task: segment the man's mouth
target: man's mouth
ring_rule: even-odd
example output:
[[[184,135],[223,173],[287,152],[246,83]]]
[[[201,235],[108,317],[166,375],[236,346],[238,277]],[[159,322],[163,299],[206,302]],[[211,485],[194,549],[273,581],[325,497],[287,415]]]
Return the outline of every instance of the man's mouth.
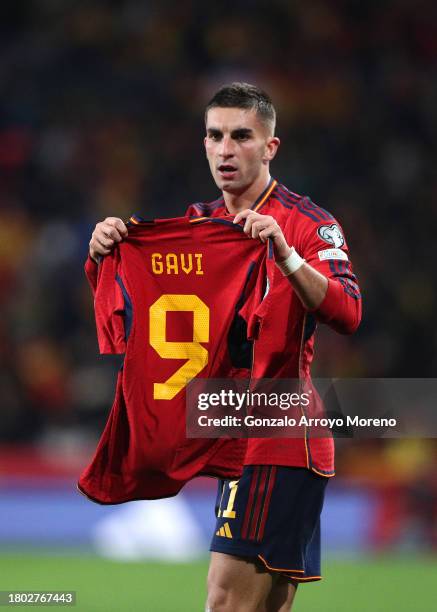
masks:
[[[223,178],[232,178],[235,174],[237,170],[238,169],[234,166],[230,164],[220,164],[222,165],[218,166],[218,170],[220,174]]]

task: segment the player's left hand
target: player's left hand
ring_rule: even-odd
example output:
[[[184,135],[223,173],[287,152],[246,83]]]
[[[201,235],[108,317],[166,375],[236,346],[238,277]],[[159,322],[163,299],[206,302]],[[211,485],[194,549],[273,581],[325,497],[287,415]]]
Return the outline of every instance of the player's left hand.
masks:
[[[285,259],[291,254],[291,249],[287,243],[280,227],[276,221],[272,216],[259,214],[250,209],[246,209],[236,215],[233,222],[236,223],[245,220],[243,231],[251,238],[258,239],[265,243],[270,237],[273,241],[275,254],[275,258],[279,260]]]

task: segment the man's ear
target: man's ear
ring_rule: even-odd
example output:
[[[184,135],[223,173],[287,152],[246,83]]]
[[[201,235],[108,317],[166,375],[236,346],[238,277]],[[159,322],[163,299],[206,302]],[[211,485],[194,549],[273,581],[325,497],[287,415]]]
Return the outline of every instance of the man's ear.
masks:
[[[271,137],[266,144],[265,155],[264,153],[263,160],[265,162],[269,162],[273,160],[276,154],[280,144],[280,139],[277,137]]]

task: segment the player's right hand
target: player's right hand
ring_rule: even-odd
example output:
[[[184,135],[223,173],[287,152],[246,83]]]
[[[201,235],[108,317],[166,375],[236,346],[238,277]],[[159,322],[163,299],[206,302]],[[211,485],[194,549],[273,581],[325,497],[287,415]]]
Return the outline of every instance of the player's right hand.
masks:
[[[109,254],[117,243],[127,237],[128,233],[127,227],[120,218],[111,217],[107,217],[104,221],[97,223],[92,235],[89,245],[89,254],[92,259],[97,262],[99,257]]]

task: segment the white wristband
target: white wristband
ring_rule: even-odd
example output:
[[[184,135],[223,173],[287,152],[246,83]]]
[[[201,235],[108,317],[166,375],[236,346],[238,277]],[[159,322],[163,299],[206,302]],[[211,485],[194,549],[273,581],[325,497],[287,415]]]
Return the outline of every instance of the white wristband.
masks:
[[[288,258],[282,261],[276,261],[276,264],[284,276],[288,276],[294,273],[305,263],[305,259],[301,258],[294,248],[295,247],[291,247],[291,253]]]

